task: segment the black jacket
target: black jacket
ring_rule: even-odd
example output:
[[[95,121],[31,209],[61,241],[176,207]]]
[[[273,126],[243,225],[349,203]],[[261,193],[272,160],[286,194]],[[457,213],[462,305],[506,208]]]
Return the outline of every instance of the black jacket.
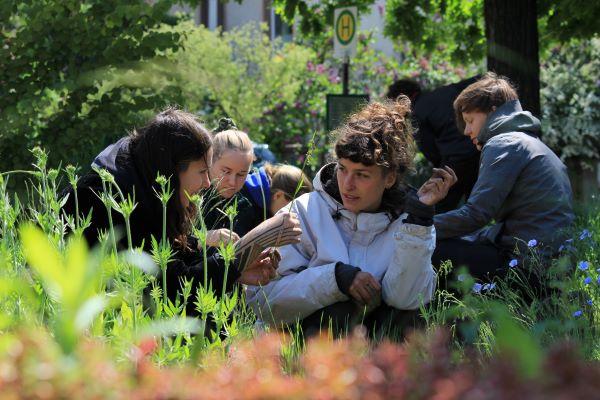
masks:
[[[417,130],[416,138],[419,148],[430,162],[437,167],[448,161],[462,160],[478,156],[478,151],[471,141],[458,130],[456,123],[453,103],[462,90],[472,83],[476,82],[479,77],[473,77],[463,81],[438,88],[430,92],[424,92],[415,99],[413,113]]]
[[[233,204],[237,199],[237,213],[233,220],[233,231],[241,237],[253,229],[266,219],[272,217],[268,211],[265,213],[265,209],[254,203],[245,186],[230,199],[224,199],[214,192],[207,200],[202,212],[205,223],[208,230],[225,228],[229,230],[230,226],[229,218],[222,213],[228,206]]]
[[[124,138],[108,147],[95,158],[93,165],[110,171],[125,196],[134,195],[137,205],[130,218],[132,242],[134,247],[142,247],[145,251],[150,252],[152,235],[160,241],[162,234],[162,213],[159,201],[149,181],[140,176],[136,167],[134,158],[129,151],[130,138]],[[174,248],[176,252],[173,260],[167,265],[167,294],[171,302],[175,300],[181,288],[181,277],[193,280],[192,297],[188,299],[187,316],[198,315],[193,304],[198,286],[204,279],[204,253],[198,249],[198,240],[188,235],[188,249]],[[80,215],[86,215],[92,210],[91,226],[85,230],[84,235],[90,245],[97,244],[99,231],[108,231],[110,225],[106,208],[98,196],[103,191],[102,180],[96,172],[91,171],[79,179],[77,191],[79,210]],[[207,274],[217,295],[220,295],[224,280],[224,261],[216,252],[207,256]],[[127,239],[125,229],[125,220],[121,214],[112,209],[112,220],[117,234],[121,234],[118,248],[127,249]],[[75,215],[75,197],[71,187],[63,192],[69,196],[62,210],[69,215]],[[236,267],[230,267],[228,273],[226,290],[231,291],[239,275]],[[159,273],[158,280],[163,278]]]

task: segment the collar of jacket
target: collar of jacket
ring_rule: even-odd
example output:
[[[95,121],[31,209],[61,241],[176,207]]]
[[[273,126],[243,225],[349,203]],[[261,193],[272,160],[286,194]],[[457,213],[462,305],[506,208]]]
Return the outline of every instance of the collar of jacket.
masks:
[[[358,214],[352,212],[344,208],[339,191],[335,171],[335,163],[328,163],[318,172],[313,181],[314,190],[320,195],[327,205],[333,218],[339,220],[344,227],[354,232],[362,232],[377,233],[382,231],[388,227],[398,216],[393,214],[389,211],[383,210],[373,213],[362,212]]]
[[[540,121],[528,111],[523,111],[519,100],[514,100],[506,103],[499,107],[487,117],[486,121],[477,138],[478,141],[482,146],[486,143],[493,137],[504,133],[517,132],[528,134],[537,137],[541,127]]]

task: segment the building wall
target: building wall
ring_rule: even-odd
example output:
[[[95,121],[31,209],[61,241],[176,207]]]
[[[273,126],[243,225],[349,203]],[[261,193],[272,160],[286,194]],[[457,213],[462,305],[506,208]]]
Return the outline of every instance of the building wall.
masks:
[[[231,1],[225,4],[224,26],[225,30],[229,30],[235,27],[244,25],[250,22],[256,22],[258,23],[265,22],[264,8],[265,8],[263,0],[244,0],[241,4]]]
[[[219,20],[223,25],[225,30],[229,30],[242,25],[252,22],[260,23],[263,22],[270,26],[271,21],[270,0],[245,0],[241,3],[230,1],[225,4],[221,3],[220,10]],[[371,7],[370,13],[361,15],[359,29],[362,30],[373,30],[375,33],[375,38],[374,47],[390,56],[394,55],[393,43],[390,39],[383,37],[383,30],[385,18],[385,8],[386,0],[377,0]],[[210,3],[214,4],[216,0],[202,0],[204,4],[199,6],[195,14],[197,21],[208,21],[207,16],[203,16],[203,13],[207,13],[208,8],[206,5]]]

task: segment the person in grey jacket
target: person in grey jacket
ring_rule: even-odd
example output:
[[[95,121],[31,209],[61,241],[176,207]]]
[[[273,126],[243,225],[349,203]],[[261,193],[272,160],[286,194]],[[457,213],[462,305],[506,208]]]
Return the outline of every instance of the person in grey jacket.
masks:
[[[432,225],[433,205],[442,199],[456,179],[450,170],[436,170],[437,185],[430,185],[416,193],[410,193],[402,182],[403,175],[411,165],[414,155],[414,146],[409,118],[410,102],[404,95],[397,103],[372,103],[354,115],[338,130],[339,138],[334,146],[337,162],[324,166],[314,179],[315,190],[292,201],[291,211],[297,214],[303,232],[299,244],[280,247],[281,259],[278,270],[280,278],[263,287],[249,287],[247,300],[262,321],[276,325],[300,322],[304,335],[308,336],[331,327],[337,336],[361,321],[372,332],[387,333],[400,338],[405,328],[411,325],[417,309],[431,300],[436,285],[436,275],[430,263],[435,244],[435,231]]]
[[[438,266],[445,260],[452,260],[454,267],[466,265],[473,276],[481,279],[503,274],[508,268],[510,260],[525,257],[528,247],[535,247],[544,255],[552,255],[565,239],[564,232],[573,224],[572,192],[566,168],[557,156],[539,139],[540,121],[529,112],[522,110],[515,90],[507,80],[489,72],[482,79],[466,88],[458,97],[454,103],[457,121],[464,126],[464,134],[469,137],[481,152],[481,158],[478,177],[472,192],[465,205],[456,210],[437,215],[433,218],[438,240],[432,263]]]

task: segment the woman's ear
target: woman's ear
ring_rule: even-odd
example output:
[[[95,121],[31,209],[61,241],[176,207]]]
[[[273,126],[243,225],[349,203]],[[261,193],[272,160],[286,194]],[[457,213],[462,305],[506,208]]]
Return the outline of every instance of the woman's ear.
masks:
[[[397,177],[397,173],[396,171],[392,171],[387,174],[385,178],[385,188],[387,189],[391,189],[389,188],[393,187],[396,182]]]

